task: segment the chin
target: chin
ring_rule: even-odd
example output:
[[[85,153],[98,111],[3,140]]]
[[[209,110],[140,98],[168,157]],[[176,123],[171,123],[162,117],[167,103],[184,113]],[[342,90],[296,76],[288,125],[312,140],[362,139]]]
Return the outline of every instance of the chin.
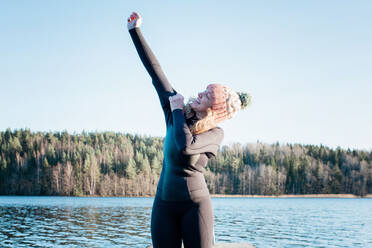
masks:
[[[195,111],[199,111],[200,109],[199,110],[199,105],[195,104],[196,105],[192,104],[190,105],[193,110]]]

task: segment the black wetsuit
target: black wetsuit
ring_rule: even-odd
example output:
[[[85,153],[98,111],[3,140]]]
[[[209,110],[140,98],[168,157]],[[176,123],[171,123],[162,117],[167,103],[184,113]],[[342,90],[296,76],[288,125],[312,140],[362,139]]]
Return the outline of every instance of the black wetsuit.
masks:
[[[151,222],[151,231],[154,248],[180,248],[182,239],[186,248],[212,248],[214,238],[213,229],[213,212],[208,189],[203,175],[204,169],[210,157],[215,156],[223,137],[223,130],[217,127],[197,135],[192,135],[188,127],[182,110],[178,109],[171,111],[169,100],[169,96],[177,94],[168,81],[154,55],[143,37],[139,28],[135,28],[129,31],[138,53],[151,78],[159,97],[164,114],[167,130],[163,148],[164,158],[162,169],[153,206]]]

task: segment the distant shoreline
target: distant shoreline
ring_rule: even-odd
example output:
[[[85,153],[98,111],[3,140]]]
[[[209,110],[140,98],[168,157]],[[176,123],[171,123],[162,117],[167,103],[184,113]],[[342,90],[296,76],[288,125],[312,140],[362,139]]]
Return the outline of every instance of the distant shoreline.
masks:
[[[212,194],[211,197],[214,198],[372,198],[372,194],[368,194],[364,196],[362,196],[351,194],[307,194],[295,195],[291,194],[273,195],[234,195],[216,194]]]
[[[211,198],[344,198],[353,199],[372,198],[372,194],[369,194],[362,196],[351,194],[301,194],[296,195],[292,194],[272,195],[239,195],[219,194],[211,194]],[[69,196],[47,195],[0,195],[1,196],[21,196],[44,197],[97,197],[102,197],[106,198],[110,197],[137,198],[152,198],[156,196],[148,196],[150,195],[144,196],[105,196],[95,195],[73,196]]]

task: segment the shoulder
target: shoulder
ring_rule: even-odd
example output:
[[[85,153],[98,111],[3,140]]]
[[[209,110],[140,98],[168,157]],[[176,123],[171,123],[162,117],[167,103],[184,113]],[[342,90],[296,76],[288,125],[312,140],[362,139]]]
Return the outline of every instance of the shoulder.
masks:
[[[209,130],[209,131],[215,134],[218,134],[223,136],[224,134],[224,130],[220,127],[215,127]]]
[[[221,143],[224,137],[224,130],[220,127],[215,127],[213,128],[209,130],[208,129],[208,133],[212,136],[214,136],[215,139],[217,144]]]

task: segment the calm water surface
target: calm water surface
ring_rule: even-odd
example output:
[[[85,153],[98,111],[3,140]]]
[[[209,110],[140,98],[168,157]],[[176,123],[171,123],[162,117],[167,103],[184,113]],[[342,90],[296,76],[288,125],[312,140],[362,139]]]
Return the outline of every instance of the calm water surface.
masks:
[[[40,197],[0,196],[0,247],[146,247],[151,243],[150,228],[150,220],[153,198],[117,198],[55,197]],[[213,198],[213,202],[215,218],[215,233],[217,242],[249,242],[259,247],[372,247],[372,199],[314,199],[300,198],[296,199],[236,198]]]

